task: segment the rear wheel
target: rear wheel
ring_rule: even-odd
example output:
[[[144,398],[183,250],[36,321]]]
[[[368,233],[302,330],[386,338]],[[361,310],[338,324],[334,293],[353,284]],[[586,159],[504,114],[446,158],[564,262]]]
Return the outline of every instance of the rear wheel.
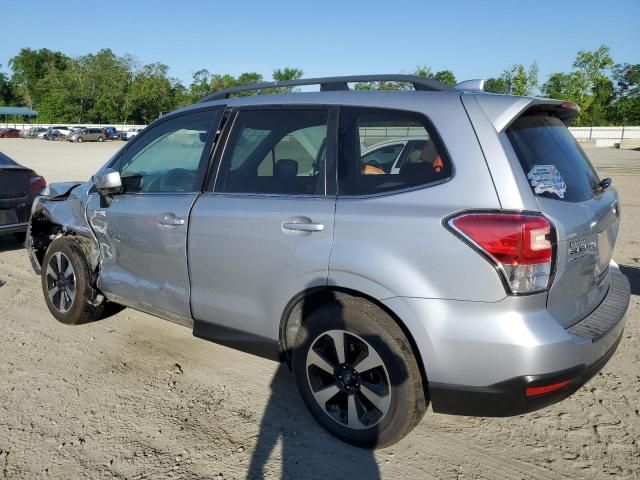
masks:
[[[104,140],[105,139],[101,136],[98,137],[98,142],[103,142]]]
[[[428,404],[419,368],[411,346],[401,329],[389,315],[377,306],[360,299],[349,299],[320,307],[305,318],[296,338],[296,345],[292,355],[293,370],[298,388],[306,405],[319,423],[330,432],[344,441],[362,447],[384,447],[397,442],[411,431],[423,417]]]
[[[45,254],[42,264],[41,280],[46,303],[53,316],[59,321],[66,324],[80,324],[100,319],[104,305],[93,305],[93,291],[91,287],[91,278],[90,269],[83,251],[73,238],[62,237],[53,241],[49,246]]]

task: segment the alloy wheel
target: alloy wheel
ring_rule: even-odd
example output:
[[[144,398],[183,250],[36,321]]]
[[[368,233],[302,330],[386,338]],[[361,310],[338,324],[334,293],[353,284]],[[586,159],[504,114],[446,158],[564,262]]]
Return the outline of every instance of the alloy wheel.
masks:
[[[61,252],[57,252],[51,256],[47,266],[46,275],[47,293],[51,302],[55,309],[62,313],[69,311],[73,304],[76,293],[76,281],[75,272],[71,263],[67,256]]]
[[[342,426],[356,430],[368,429],[380,423],[388,413],[391,403],[391,386],[387,370],[380,356],[366,340],[352,333],[342,330],[330,330],[319,335],[313,342],[307,354],[306,363],[307,379],[313,396],[317,403],[330,418]]]

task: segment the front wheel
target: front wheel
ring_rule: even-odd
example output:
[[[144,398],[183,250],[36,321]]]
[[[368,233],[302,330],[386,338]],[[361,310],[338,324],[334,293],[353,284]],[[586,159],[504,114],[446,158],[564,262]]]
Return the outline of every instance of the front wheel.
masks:
[[[75,240],[69,237],[62,237],[53,241],[49,246],[45,254],[42,265],[41,281],[46,303],[52,315],[60,322],[66,324],[81,324],[96,320],[101,317],[103,305],[93,305],[93,291],[91,287],[91,276],[90,269],[83,251]]]
[[[397,323],[384,310],[369,302],[359,299],[349,299],[322,306],[306,317],[297,335],[292,357],[293,369],[298,389],[305,403],[318,422],[331,433],[346,442],[360,447],[377,448],[387,446],[397,442],[411,431],[423,417],[428,404],[420,370],[411,345]]]
[[[78,137],[76,141],[78,142],[76,143],[81,143],[83,142],[83,138],[82,137]]]

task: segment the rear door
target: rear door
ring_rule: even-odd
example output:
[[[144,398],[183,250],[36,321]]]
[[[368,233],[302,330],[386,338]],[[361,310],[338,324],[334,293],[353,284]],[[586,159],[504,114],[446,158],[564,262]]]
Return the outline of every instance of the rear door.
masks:
[[[326,174],[334,160],[334,143],[329,109],[324,107],[282,107],[278,108],[240,109],[228,120],[232,125],[214,185],[197,200],[192,210],[188,247],[192,294],[191,303],[196,332],[206,330],[206,337],[217,339],[227,336],[229,329],[270,340],[278,340],[280,318],[288,303],[295,295],[308,288],[326,285],[333,232],[335,197],[326,187]]]
[[[560,119],[544,114],[529,113],[518,118],[507,130],[507,134],[539,205],[542,212],[551,219],[557,230],[558,241],[554,276],[548,299],[548,309],[564,327],[572,326],[593,311],[603,299],[609,289],[609,266],[619,227],[618,196],[613,186],[605,189],[600,185],[601,181],[585,153]]]

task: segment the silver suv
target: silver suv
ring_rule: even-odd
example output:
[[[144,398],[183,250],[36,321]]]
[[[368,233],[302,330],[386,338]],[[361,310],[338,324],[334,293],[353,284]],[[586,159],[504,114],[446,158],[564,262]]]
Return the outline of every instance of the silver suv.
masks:
[[[464,82],[455,89],[425,78],[398,75],[327,78],[248,86],[212,94],[199,103],[162,117],[121,148],[89,182],[54,184],[34,203],[27,243],[50,312],[62,323],[77,324],[101,318],[110,302],[148,312],[193,328],[193,335],[290,363],[301,396],[318,422],[339,438],[362,447],[388,446],[406,435],[422,418],[430,402],[435,412],[466,415],[499,416],[522,414],[559,401],[577,390],[608,361],[620,341],[630,294],[629,283],[612,258],[620,217],[617,192],[609,179],[601,180],[566,126],[578,113],[576,105],[557,100],[484,94],[481,81]],[[412,83],[412,91],[351,91],[348,83],[385,80]],[[319,84],[320,92],[290,92],[229,98],[241,92]]]

